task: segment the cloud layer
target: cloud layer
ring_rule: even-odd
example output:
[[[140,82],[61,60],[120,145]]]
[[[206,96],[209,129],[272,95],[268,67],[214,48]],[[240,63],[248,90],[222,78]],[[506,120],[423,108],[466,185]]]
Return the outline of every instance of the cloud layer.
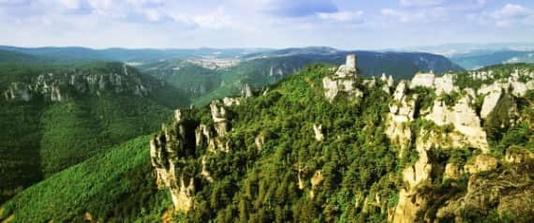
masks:
[[[396,48],[408,46],[427,45],[456,42],[502,42],[529,41],[534,34],[534,2],[527,0],[506,1],[502,0],[387,0],[365,1],[323,0],[212,0],[195,1],[189,0],[176,1],[156,0],[0,0],[0,44],[25,46],[64,45],[77,45],[95,47],[156,47],[160,48],[223,47],[282,47],[316,45],[324,45],[345,48]]]

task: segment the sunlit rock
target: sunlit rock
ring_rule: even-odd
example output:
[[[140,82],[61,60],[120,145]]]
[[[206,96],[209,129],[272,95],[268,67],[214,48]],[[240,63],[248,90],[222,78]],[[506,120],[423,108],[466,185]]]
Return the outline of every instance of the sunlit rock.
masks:
[[[356,61],[356,56],[352,54],[347,56],[346,64],[340,66],[334,75],[325,77],[322,82],[323,82],[323,87],[325,91],[325,96],[329,102],[333,102],[340,94],[346,95],[348,99],[354,100],[362,97],[363,93],[357,88],[356,83],[357,74]]]

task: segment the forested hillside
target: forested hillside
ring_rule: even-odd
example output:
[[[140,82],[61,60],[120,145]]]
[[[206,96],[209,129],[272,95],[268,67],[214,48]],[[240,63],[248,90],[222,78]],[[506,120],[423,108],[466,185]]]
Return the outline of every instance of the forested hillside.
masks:
[[[176,107],[188,106],[189,102],[186,97],[180,97],[181,92],[156,80],[141,75],[133,68],[124,66],[120,63],[95,63],[63,66],[59,65],[28,65],[6,64],[0,66],[0,107],[0,125],[3,129],[0,133],[0,153],[4,155],[0,156],[0,203],[32,184],[68,167],[106,150],[111,146],[140,135],[154,131],[159,126],[158,122],[165,121]]]
[[[426,73],[417,74],[411,81],[363,78],[349,63],[337,69],[331,66],[316,65],[308,67],[264,91],[254,93],[254,97],[214,101],[207,107],[176,110],[172,118],[156,136],[136,139],[59,173],[24,191],[2,206],[0,218],[21,222],[48,220],[61,221],[114,221],[235,222],[371,222],[456,221],[479,222],[532,222],[534,142],[534,91],[534,68],[530,65],[511,65],[491,67],[474,72],[456,73],[442,76]]]

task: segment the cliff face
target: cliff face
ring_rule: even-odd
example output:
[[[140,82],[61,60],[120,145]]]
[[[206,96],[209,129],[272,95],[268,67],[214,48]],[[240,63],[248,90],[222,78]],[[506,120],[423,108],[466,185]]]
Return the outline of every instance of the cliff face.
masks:
[[[156,182],[159,188],[167,188],[170,192],[176,210],[188,212],[193,205],[193,198],[195,186],[195,179],[183,169],[183,164],[180,157],[185,157],[193,155],[195,151],[194,139],[188,138],[186,133],[191,131],[185,123],[180,110],[175,111],[175,122],[169,126],[164,126],[161,134],[154,136],[150,143],[151,162],[155,170]]]
[[[523,97],[530,88],[533,82],[533,73],[515,71],[508,79],[498,79],[489,85],[484,85],[478,89],[465,88],[461,90],[453,84],[453,77],[449,74],[436,78],[434,74],[417,74],[410,83],[411,90],[421,87],[434,90],[436,97],[432,106],[425,108],[415,107],[417,94],[414,99],[407,103],[405,94],[406,82],[399,83],[390,107],[387,136],[402,149],[414,147],[418,155],[417,161],[412,165],[407,166],[402,172],[402,179],[406,186],[400,190],[398,204],[389,216],[389,220],[395,222],[411,222],[423,220],[428,221],[451,218],[461,221],[461,212],[469,210],[470,201],[461,201],[465,199],[483,199],[487,196],[482,193],[475,195],[473,189],[478,187],[479,179],[476,174],[495,170],[500,161],[490,155],[487,134],[482,125],[482,121],[488,121],[490,115],[500,112],[495,109],[504,103],[508,103],[504,112],[507,118],[501,125],[514,125],[519,117],[517,113],[517,104],[502,99],[508,95]],[[430,201],[433,197],[427,192],[421,192],[436,179],[457,179],[462,173],[466,173],[469,177],[467,194],[463,197],[457,197],[447,201],[448,205],[441,207]],[[453,150],[461,148],[468,148],[482,153],[462,168],[455,163],[447,163],[445,170],[442,174],[436,174],[436,169],[441,172],[443,167],[429,155],[442,150]],[[430,123],[420,128],[413,134],[405,124],[419,118]],[[456,99],[449,106],[443,99],[451,95],[455,95]],[[507,200],[499,195],[491,201],[499,204],[499,200]],[[486,208],[491,204],[482,202],[478,204],[480,209]],[[473,102],[478,98],[482,98],[482,105],[477,105]],[[438,214],[429,211],[431,205],[438,210]],[[471,73],[471,78],[476,80],[478,73]],[[399,103],[405,112],[399,112]],[[518,79],[530,80],[527,84]],[[529,177],[524,171],[523,176]],[[418,113],[419,117],[413,116]],[[475,112],[480,109],[480,113]]]
[[[204,151],[215,154],[222,152],[226,153],[231,151],[230,142],[224,137],[230,130],[228,107],[239,104],[241,99],[237,98],[224,98],[225,104],[221,101],[213,101],[210,105],[210,109],[212,120],[208,123],[199,123],[193,120],[187,111],[176,110],[174,119],[170,125],[163,125],[161,133],[155,135],[150,142],[150,148],[151,160],[154,170],[157,184],[160,189],[166,189],[170,191],[175,210],[185,212],[189,212],[194,206],[195,185],[209,183],[213,181],[209,171],[206,167],[206,161],[205,156],[200,153]],[[194,162],[192,169],[188,162]]]
[[[252,209],[268,211],[275,201],[283,205],[312,206],[316,212],[335,217],[327,221],[347,220],[352,215],[361,219],[373,214],[391,222],[444,221],[448,220],[465,221],[476,219],[472,216],[513,216],[520,219],[533,211],[526,208],[533,197],[532,166],[534,159],[532,148],[523,144],[515,147],[508,135],[520,130],[528,138],[532,128],[532,96],[534,73],[527,70],[518,70],[511,74],[497,75],[485,74],[483,80],[478,72],[437,76],[431,73],[419,73],[411,80],[400,80],[396,85],[393,79],[384,75],[378,79],[361,80],[357,75],[356,58],[352,54],[339,69],[327,68],[323,75],[293,77],[288,84],[271,90],[256,98],[238,99],[226,99],[212,102],[208,110],[194,110],[185,118],[178,111],[175,121],[151,140],[151,155],[159,186],[170,190],[176,210],[188,212],[204,213],[206,207],[232,208],[228,196],[239,202],[239,215],[248,218],[257,217]],[[208,195],[225,197],[219,202],[203,203]],[[288,219],[303,220],[300,213],[292,212],[285,215]],[[265,180],[258,176],[280,180],[291,185],[269,187],[281,182]],[[212,210],[213,215],[205,214],[208,219],[219,217],[219,210]],[[287,200],[273,200],[277,195],[288,193]],[[221,185],[240,185],[222,191]],[[294,87],[298,84],[309,87],[309,91]],[[371,160],[380,160],[372,166],[365,166]],[[281,174],[267,177],[263,171]],[[399,167],[386,170],[381,165]],[[349,158],[353,152],[361,155]],[[355,109],[353,113],[342,109]],[[302,112],[303,116],[290,112]]]
[[[156,85],[153,83],[145,83],[139,75],[131,70],[132,69],[125,65],[113,64],[109,71],[95,71],[88,69],[73,70],[67,71],[60,71],[44,73],[38,75],[25,82],[12,82],[3,92],[4,99],[8,101],[29,101],[35,98],[41,98],[47,101],[60,102],[77,95],[93,95],[97,96],[106,92],[131,94],[138,96],[145,96],[149,94]]]

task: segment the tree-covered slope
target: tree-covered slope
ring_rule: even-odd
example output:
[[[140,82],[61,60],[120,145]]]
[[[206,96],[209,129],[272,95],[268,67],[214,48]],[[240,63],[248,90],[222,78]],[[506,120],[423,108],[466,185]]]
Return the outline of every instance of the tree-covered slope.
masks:
[[[141,137],[65,170],[24,191],[3,206],[0,218],[17,222],[50,221],[75,221],[85,217],[100,221],[158,221],[162,218],[176,222],[370,222],[398,221],[404,217],[417,221],[455,221],[479,222],[498,221],[529,222],[532,218],[533,177],[534,121],[534,92],[497,88],[489,94],[483,92],[499,80],[512,80],[515,75],[495,76],[490,85],[479,84],[470,73],[459,73],[452,79],[455,87],[451,90],[441,85],[411,86],[404,81],[390,85],[387,81],[357,78],[335,79],[342,82],[349,80],[353,89],[342,88],[331,102],[325,95],[325,78],[333,76],[332,66],[310,66],[272,86],[266,92],[257,92],[255,97],[218,101],[204,107],[182,110],[174,115],[175,120],[166,124],[162,132],[153,137]],[[494,109],[480,120],[485,99],[490,100],[498,90],[502,90]],[[483,131],[488,134],[482,141],[464,132],[464,127],[475,132]],[[429,74],[416,76],[411,82],[425,85]],[[532,81],[532,77],[521,68],[523,82]],[[518,67],[503,67],[488,68],[505,72]],[[469,94],[470,89],[476,92],[470,103],[464,103]],[[436,82],[445,84],[447,76]],[[391,128],[403,130],[391,134]],[[172,199],[177,212],[173,214]],[[155,186],[163,190],[156,193]]]
[[[137,68],[147,75],[150,75],[167,83],[179,89],[182,89],[192,100],[209,92],[221,86],[222,78],[219,70],[209,69],[196,64],[181,60],[172,60],[170,61],[163,61],[139,65]]]
[[[118,63],[102,63],[61,66],[51,65],[18,65],[8,64],[0,67],[0,91],[2,95],[0,102],[0,125],[2,129],[0,136],[0,174],[1,203],[26,187],[48,176],[105,150],[110,146],[155,130],[159,126],[158,122],[166,120],[175,108],[189,105],[187,98],[181,96],[182,92],[148,77],[143,77],[133,69]],[[148,90],[139,93],[137,89],[142,87]],[[127,68],[128,74],[124,73]]]
[[[81,222],[85,221],[94,222],[155,222],[160,221],[162,213],[169,207],[170,201],[166,191],[157,191],[150,164],[147,146],[148,136],[142,136],[113,147],[107,152],[96,155],[82,163],[71,167],[36,184],[17,195],[0,209],[0,221],[4,220],[18,222],[44,222],[49,221],[72,222]]]
[[[42,58],[22,53],[5,50],[0,50],[0,64],[11,63],[43,63],[48,61],[44,58]]]
[[[444,221],[461,220],[469,222],[505,221],[528,222],[532,220],[531,202],[533,197],[532,165],[534,161],[533,101],[534,77],[528,70],[520,69],[520,74],[509,73],[505,76],[493,76],[491,85],[458,87],[462,78],[449,75],[437,78],[430,74],[416,75],[411,85],[401,80],[393,94],[387,81],[353,79],[342,75],[334,78],[343,88],[336,89],[339,96],[330,102],[325,95],[326,87],[332,87],[325,79],[334,73],[330,67],[314,66],[291,76],[257,97],[244,99],[237,105],[230,102],[212,102],[209,108],[183,111],[174,123],[170,123],[151,141],[152,161],[159,184],[170,190],[177,212],[174,220],[188,222],[231,222],[235,221],[270,222],[383,222]],[[496,94],[500,95],[493,110],[484,115]],[[493,67],[494,72],[519,68],[518,67]],[[479,191],[494,190],[492,197]],[[517,86],[528,86],[528,92]]]

